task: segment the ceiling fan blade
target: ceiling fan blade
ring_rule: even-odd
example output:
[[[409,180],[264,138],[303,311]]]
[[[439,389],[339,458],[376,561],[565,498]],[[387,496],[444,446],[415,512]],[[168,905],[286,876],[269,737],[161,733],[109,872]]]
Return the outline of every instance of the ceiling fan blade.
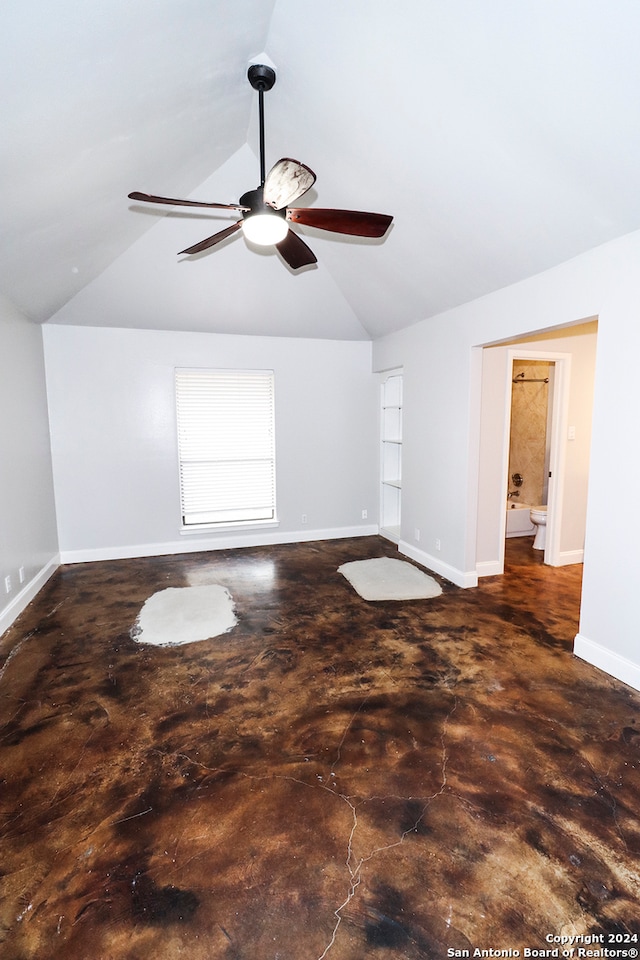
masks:
[[[228,227],[190,247],[179,252],[179,254],[193,254],[201,252],[218,243],[230,236],[240,229],[242,225],[241,219]]]
[[[276,244],[277,249],[283,258],[292,269],[297,269],[303,266],[317,262],[317,258],[305,242],[295,233],[290,228],[284,240]]]
[[[282,209],[300,197],[315,183],[316,175],[310,168],[296,160],[288,158],[283,158],[274,165],[267,175],[264,185],[264,201],[275,209]]]
[[[243,211],[249,209],[245,206],[236,204],[225,204],[195,201],[169,198],[162,197],[139,192],[133,192],[128,195],[129,199],[162,204],[186,206],[205,208],[226,209]]]
[[[378,238],[383,236],[393,219],[392,216],[375,213],[335,209],[310,208],[288,208],[287,213],[287,220],[309,226],[333,232],[356,236]]]

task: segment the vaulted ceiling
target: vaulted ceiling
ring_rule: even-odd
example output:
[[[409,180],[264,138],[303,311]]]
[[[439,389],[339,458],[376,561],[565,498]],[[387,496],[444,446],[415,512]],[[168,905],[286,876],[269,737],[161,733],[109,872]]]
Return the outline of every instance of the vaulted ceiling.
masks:
[[[0,293],[36,322],[353,339],[377,337],[546,269],[640,226],[639,4],[631,0],[363,0],[326,0],[316,4],[279,0],[4,0],[0,9]],[[176,252],[224,227],[235,217],[198,210],[146,207],[126,199],[131,190],[231,203],[259,184],[257,98],[246,78],[248,64],[257,60],[275,65],[277,84],[265,97],[267,168],[283,155],[302,160],[317,173],[317,184],[299,203],[393,213],[395,222],[383,240],[356,240],[297,225],[319,262],[294,274],[274,250],[251,249],[241,234],[193,258]]]

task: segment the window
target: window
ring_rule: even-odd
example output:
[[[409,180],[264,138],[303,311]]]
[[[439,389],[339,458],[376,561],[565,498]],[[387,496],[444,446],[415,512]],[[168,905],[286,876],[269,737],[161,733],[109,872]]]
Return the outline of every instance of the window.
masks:
[[[185,526],[275,521],[274,375],[272,371],[247,371],[180,369],[176,372],[176,392],[182,519]]]

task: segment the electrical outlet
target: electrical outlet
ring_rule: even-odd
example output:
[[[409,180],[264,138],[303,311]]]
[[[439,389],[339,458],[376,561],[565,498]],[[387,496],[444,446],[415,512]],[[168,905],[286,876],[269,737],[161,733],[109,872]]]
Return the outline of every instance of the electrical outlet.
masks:
[[[438,551],[442,550],[441,549],[441,540],[438,538],[436,538],[435,541],[435,549]]]
[[[361,518],[364,520],[366,520],[368,516],[368,513],[366,509],[362,510]]]
[[[4,579],[5,590],[8,595],[11,592],[12,588],[11,577],[10,575],[6,575]]]
[[[420,530],[417,528],[415,528],[414,533],[414,538],[418,543],[420,540]]]
[[[18,573],[19,579],[20,584],[23,584],[25,581],[25,569],[22,565],[19,569]]]
[[[306,514],[302,514],[301,520],[302,524],[306,524],[308,519]]]

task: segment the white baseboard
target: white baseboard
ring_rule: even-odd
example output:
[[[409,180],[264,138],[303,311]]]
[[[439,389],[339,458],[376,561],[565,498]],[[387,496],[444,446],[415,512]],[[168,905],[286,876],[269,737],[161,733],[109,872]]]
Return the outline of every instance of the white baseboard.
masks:
[[[478,575],[476,571],[465,572],[451,566],[404,541],[400,540],[398,547],[399,552],[412,559],[423,566],[459,586],[467,588],[477,586],[478,580]]]
[[[275,530],[231,533],[203,538],[190,537],[162,543],[151,543],[92,549],[61,551],[61,562],[67,564],[122,559],[127,559],[211,551],[268,545],[350,538],[376,535],[380,531],[377,525],[360,526],[314,530],[304,530],[281,532]]]
[[[572,564],[583,563],[584,555],[584,549],[562,552],[559,554],[557,566],[571,565]]]
[[[575,636],[573,653],[580,658],[633,688],[640,691],[640,665],[590,640],[579,633]]]
[[[60,564],[60,555],[55,555],[39,572],[29,581],[5,608],[0,611],[0,635],[6,631],[34,598],[58,568]]]
[[[476,566],[476,571],[478,578],[490,576],[502,575],[504,573],[503,564],[496,560],[497,561],[488,561],[478,562]]]

